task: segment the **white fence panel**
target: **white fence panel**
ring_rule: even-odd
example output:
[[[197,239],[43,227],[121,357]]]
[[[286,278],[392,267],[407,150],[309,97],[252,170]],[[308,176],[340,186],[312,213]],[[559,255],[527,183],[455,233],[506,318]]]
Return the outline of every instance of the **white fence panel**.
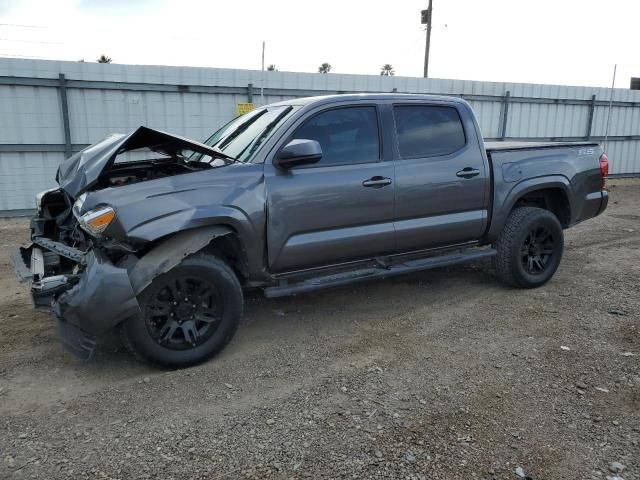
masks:
[[[0,59],[0,213],[10,214],[33,208],[33,198],[36,192],[52,186],[57,165],[69,151],[76,151],[114,132],[127,132],[142,124],[201,140],[235,116],[237,104],[251,100],[258,105],[263,103],[260,93],[264,88],[264,104],[297,97],[332,93],[373,92],[426,93],[463,96],[473,107],[485,137],[493,139],[555,139],[580,140],[589,138],[602,142],[605,135],[611,90],[602,88],[379,76],[280,72],[182,67],[122,65],[19,59]],[[613,174],[640,174],[640,92],[616,88],[613,92],[613,106],[610,113],[607,147]],[[65,93],[68,129],[64,127]],[[596,104],[592,106],[592,95],[596,95]]]

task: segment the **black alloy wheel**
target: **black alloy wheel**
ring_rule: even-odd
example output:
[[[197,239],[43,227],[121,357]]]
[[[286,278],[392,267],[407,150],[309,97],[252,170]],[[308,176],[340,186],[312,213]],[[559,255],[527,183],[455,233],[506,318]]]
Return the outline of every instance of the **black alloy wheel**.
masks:
[[[526,272],[532,275],[538,275],[543,273],[550,264],[555,250],[554,239],[553,235],[546,227],[543,226],[532,229],[527,236],[521,249],[522,261],[522,265]]]
[[[166,284],[157,289],[155,294],[147,303],[144,316],[146,325],[153,339],[159,344],[171,349],[180,350],[196,347],[204,342],[213,335],[218,327],[222,317],[223,309],[216,287],[211,281],[198,277],[185,275],[174,278],[168,278]]]
[[[522,288],[535,288],[541,286],[551,279],[558,268],[562,258],[564,247],[564,242],[562,226],[554,213],[548,210],[536,207],[522,206],[514,208],[509,215],[499,236],[494,245],[496,250],[494,261],[497,277],[505,283],[512,286]]]

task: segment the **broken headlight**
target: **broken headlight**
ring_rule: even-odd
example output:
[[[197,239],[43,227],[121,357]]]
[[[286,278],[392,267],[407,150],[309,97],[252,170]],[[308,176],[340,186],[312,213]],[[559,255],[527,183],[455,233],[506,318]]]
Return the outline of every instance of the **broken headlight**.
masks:
[[[81,228],[91,235],[98,235],[102,233],[116,217],[115,210],[109,206],[103,206],[91,210],[80,216],[76,216],[76,217]]]
[[[50,193],[55,192],[59,190],[59,188],[52,188],[43,191],[36,194],[36,209],[40,212],[42,208],[42,202],[45,196]]]

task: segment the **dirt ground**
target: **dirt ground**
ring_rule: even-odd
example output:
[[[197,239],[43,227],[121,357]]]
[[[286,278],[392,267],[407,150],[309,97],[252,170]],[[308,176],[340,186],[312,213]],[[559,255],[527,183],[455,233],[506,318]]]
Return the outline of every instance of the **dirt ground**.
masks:
[[[112,338],[106,339],[92,362],[80,363],[62,349],[49,316],[31,310],[27,287],[16,283],[8,258],[9,251],[27,239],[27,220],[0,220],[0,478],[218,479],[235,478],[331,478],[518,479],[517,472],[532,479],[605,479],[618,461],[626,467],[619,475],[626,480],[640,479],[640,180],[612,181],[610,207],[604,215],[567,231],[565,256],[556,277],[544,287],[529,291],[506,288],[495,281],[489,263],[437,270],[284,299],[267,300],[256,293],[248,296],[245,317],[236,337],[222,355],[199,367],[178,371],[158,371],[138,363]]]

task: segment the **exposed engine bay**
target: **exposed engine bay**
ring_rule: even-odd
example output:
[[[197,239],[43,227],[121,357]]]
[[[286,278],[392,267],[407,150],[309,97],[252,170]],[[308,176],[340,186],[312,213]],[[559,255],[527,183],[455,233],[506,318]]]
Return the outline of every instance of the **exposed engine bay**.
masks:
[[[144,127],[140,127],[129,135],[112,135],[70,157],[61,163],[56,179],[63,190],[76,200],[83,193],[91,190],[128,184],[216,167],[231,163],[234,159],[211,147],[185,138]]]
[[[215,164],[207,162],[197,161],[189,162],[185,159],[181,158],[161,158],[163,159],[147,160],[131,162],[115,163],[109,171],[104,173],[99,180],[96,186],[98,188],[104,188],[120,186],[135,183],[152,180],[169,176],[191,173],[202,170],[212,168]]]

